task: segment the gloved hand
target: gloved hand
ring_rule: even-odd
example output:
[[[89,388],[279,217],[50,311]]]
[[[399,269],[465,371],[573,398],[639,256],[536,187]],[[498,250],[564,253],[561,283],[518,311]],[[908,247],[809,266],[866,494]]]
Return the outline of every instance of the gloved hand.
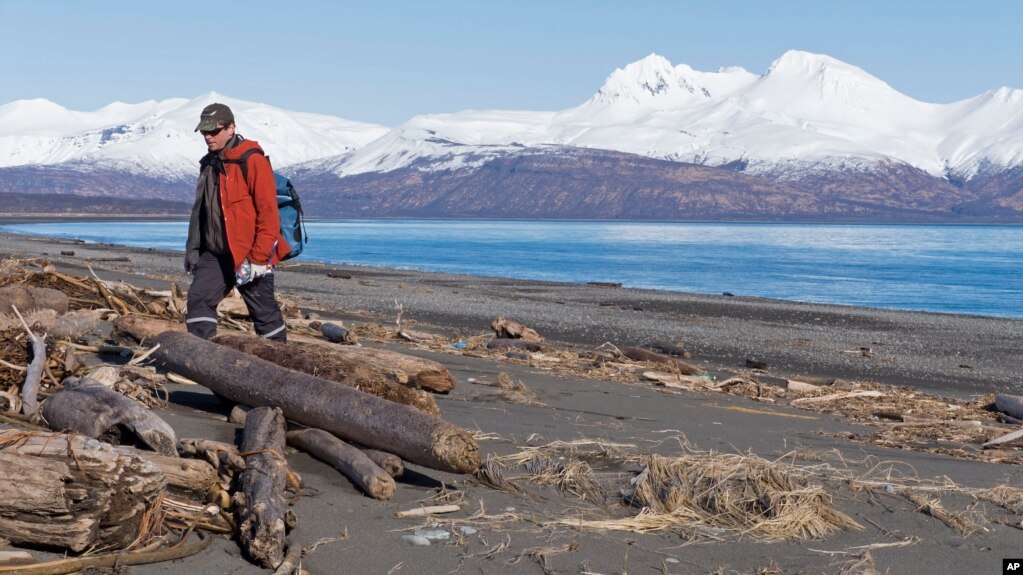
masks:
[[[186,254],[183,261],[184,271],[187,274],[191,274],[193,271],[193,267],[190,263],[187,254]]]
[[[263,276],[264,276],[271,271],[270,266],[264,265],[251,265],[251,272],[250,276],[251,280],[254,280]]]

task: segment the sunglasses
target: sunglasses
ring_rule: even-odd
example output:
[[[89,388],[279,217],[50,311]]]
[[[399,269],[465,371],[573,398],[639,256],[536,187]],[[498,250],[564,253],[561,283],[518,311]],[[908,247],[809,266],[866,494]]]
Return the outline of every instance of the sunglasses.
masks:
[[[221,126],[216,129],[207,131],[208,130],[200,130],[200,133],[204,136],[216,136],[226,128],[225,126]]]

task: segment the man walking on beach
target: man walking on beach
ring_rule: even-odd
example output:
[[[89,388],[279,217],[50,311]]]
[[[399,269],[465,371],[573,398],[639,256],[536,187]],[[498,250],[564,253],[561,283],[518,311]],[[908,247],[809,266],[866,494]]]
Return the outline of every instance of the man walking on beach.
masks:
[[[209,152],[200,160],[200,170],[186,244],[185,271],[194,275],[188,294],[186,325],[189,333],[209,340],[216,334],[217,306],[236,284],[245,302],[258,335],[283,342],[286,338],[286,326],[281,311],[274,298],[274,279],[273,268],[290,249],[281,235],[273,171],[259,144],[237,134],[233,112],[224,104],[214,103],[203,109],[196,130],[202,133]]]

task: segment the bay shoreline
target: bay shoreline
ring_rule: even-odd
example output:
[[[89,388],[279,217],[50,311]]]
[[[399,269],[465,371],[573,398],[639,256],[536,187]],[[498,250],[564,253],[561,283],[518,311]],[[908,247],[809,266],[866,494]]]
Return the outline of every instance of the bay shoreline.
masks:
[[[794,374],[867,380],[908,386],[961,397],[997,392],[1023,393],[1023,378],[1016,366],[1016,353],[1023,348],[1023,320],[1017,319],[796,302],[744,296],[729,296],[381,268],[298,261],[283,263],[276,275],[278,290],[306,308],[343,321],[373,321],[393,323],[400,305],[403,319],[461,338],[489,332],[489,323],[498,316],[510,317],[534,328],[551,340],[574,346],[641,345],[656,341],[680,343],[692,352],[694,362],[713,372],[733,373],[745,368],[747,360],[766,362],[770,372],[783,377]],[[82,269],[87,266],[141,279],[165,290],[172,281],[187,289],[190,278],[181,271],[181,252],[4,233],[2,253],[24,257],[45,257],[59,266]],[[128,262],[102,261],[127,256]],[[75,251],[75,256],[60,255],[62,251]]]

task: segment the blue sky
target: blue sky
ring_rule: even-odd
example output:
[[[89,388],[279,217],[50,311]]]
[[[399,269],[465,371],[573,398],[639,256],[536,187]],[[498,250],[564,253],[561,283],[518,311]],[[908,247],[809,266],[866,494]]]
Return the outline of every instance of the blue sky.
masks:
[[[327,114],[394,126],[417,114],[476,109],[556,110],[574,106],[591,97],[611,71],[654,52],[706,72],[735,64],[759,74],[788,49],[824,53],[862,68],[915,99],[945,104],[1003,86],[1023,88],[1023,1],[828,0],[800,1],[574,1],[541,0],[359,1],[245,0],[238,2],[63,0],[0,0],[0,104],[23,98],[45,98],[75,110],[93,110],[114,101],[133,102],[174,97],[192,98],[209,91],[289,109]]]

